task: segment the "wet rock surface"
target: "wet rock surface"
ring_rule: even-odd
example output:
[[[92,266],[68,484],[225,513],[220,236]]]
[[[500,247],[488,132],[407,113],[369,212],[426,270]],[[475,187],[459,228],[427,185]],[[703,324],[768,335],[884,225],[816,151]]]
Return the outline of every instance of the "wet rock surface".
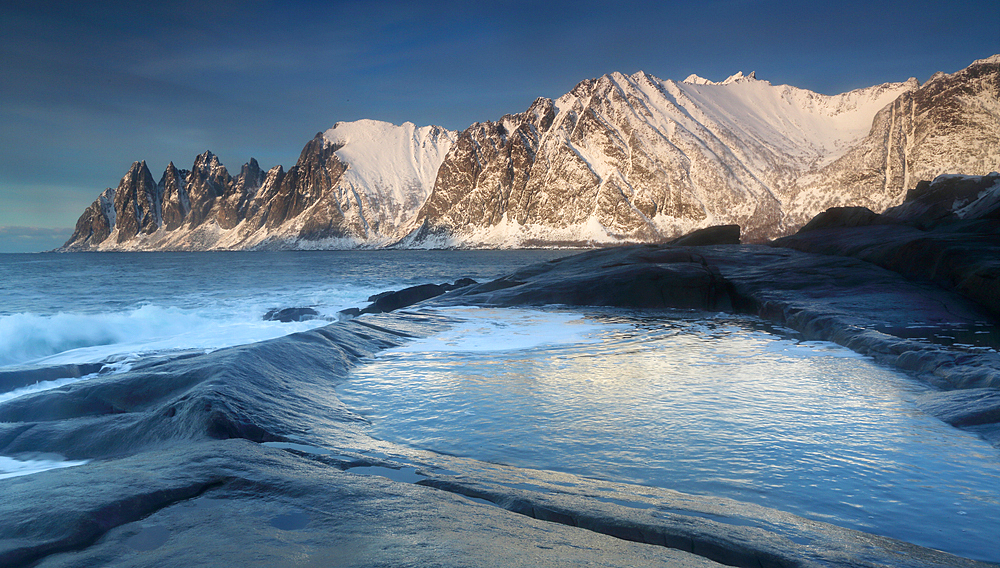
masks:
[[[338,402],[334,388],[350,366],[384,348],[442,329],[450,323],[441,316],[404,313],[369,316],[261,343],[140,367],[122,375],[86,381],[10,401],[0,408],[0,452],[7,456],[29,447],[93,461],[85,465],[0,480],[0,565],[13,567],[194,565],[433,566],[858,566],[973,567],[987,564],[741,502],[486,463],[407,448],[370,438],[361,427],[364,421]]]
[[[94,373],[100,372],[104,365],[100,363],[92,364],[69,364],[52,366],[24,367],[9,369],[0,371],[0,392],[7,392],[42,381],[47,381],[65,378],[75,378]]]
[[[453,283],[435,284],[426,284],[409,287],[398,291],[389,291],[374,295],[368,298],[370,305],[355,312],[351,310],[342,311],[342,313],[353,316],[372,313],[386,313],[436,297],[448,292],[476,284],[475,280],[468,278],[462,278]]]
[[[320,313],[312,308],[305,307],[303,308],[292,308],[272,309],[265,313],[262,319],[266,321],[279,321],[285,323],[303,321],[316,318]]]

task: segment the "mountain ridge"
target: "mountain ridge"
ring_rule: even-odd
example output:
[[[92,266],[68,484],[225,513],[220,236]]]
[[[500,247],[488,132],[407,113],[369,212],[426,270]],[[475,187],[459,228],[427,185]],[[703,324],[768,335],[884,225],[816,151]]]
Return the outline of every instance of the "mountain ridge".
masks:
[[[306,144],[298,160],[287,172],[279,165],[264,173],[253,158],[232,178],[211,151],[198,156],[191,170],[178,170],[171,162],[157,184],[143,161],[134,163],[117,188],[105,190],[82,214],[73,235],[60,250],[179,250],[300,248],[596,246],[628,242],[663,242],[692,230],[718,224],[739,224],[747,241],[762,241],[787,234],[830,206],[859,205],[878,211],[899,203],[909,186],[942,173],[985,174],[1000,167],[1000,55],[993,55],[952,74],[937,73],[921,86],[915,78],[827,96],[737,73],[718,83],[691,74],[685,81],[662,80],[642,71],[629,75],[614,73],[582,81],[559,99],[537,98],[525,111],[474,124],[459,133],[433,126],[397,125],[371,120],[338,123]]]

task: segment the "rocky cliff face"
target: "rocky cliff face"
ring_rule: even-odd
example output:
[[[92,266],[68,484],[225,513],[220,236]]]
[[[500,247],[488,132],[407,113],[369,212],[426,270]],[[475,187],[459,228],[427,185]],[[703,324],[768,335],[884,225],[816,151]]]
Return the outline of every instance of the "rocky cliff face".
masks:
[[[969,67],[950,76],[939,72],[921,87],[904,93],[875,115],[869,135],[829,165],[801,176],[797,179],[786,217],[789,226],[800,226],[819,211],[834,206],[864,206],[878,213],[902,202],[908,189],[913,188],[918,181],[933,179],[941,174],[956,173],[983,175],[1000,169],[1000,54],[974,63]]]
[[[950,171],[983,174],[1000,167],[998,84],[1000,57],[994,56],[952,75],[938,74],[921,87],[914,78],[830,97],[737,74],[718,84],[693,75],[683,82],[664,81],[641,72],[628,77],[617,73],[583,82],[559,100],[538,99],[526,112],[474,125],[464,132],[441,168],[433,193],[409,229],[406,245],[519,246],[538,244],[664,241],[696,228],[719,224],[740,224],[746,240],[760,241],[790,233],[820,211],[835,205],[863,205],[878,211],[899,203],[915,181]]]
[[[135,162],[116,190],[108,190],[81,215],[74,233],[61,250],[195,250],[263,248],[380,246],[390,242],[399,226],[413,217],[431,191],[435,174],[456,134],[437,127],[418,128],[409,123],[397,126],[371,120],[339,124],[306,143],[296,164],[286,171],[279,165],[264,173],[255,159],[251,159],[234,178],[210,151],[197,156],[191,170],[178,170],[171,162],[156,184],[144,162]]]
[[[682,82],[662,80],[642,72],[627,76],[617,73],[582,82],[558,100],[539,98],[524,112],[473,125],[458,135],[437,127],[398,126],[370,120],[339,124],[310,141],[290,170],[277,166],[265,174],[252,159],[234,179],[210,152],[198,156],[190,171],[169,166],[155,185],[144,163],[135,163],[112,195],[86,209],[64,250],[114,250],[296,248],[341,248],[395,246],[515,247],[562,244],[583,245],[666,241],[704,226],[739,224],[745,241],[760,241],[789,234],[822,210],[835,206],[865,206],[877,212],[898,204],[915,182],[945,173],[985,174],[1000,167],[1000,54],[949,75],[938,73],[922,86],[914,79],[828,96],[739,74],[717,83],[692,75]]]
[[[157,185],[154,181],[144,161],[134,163],[119,185],[115,192],[114,201],[114,208],[116,212],[114,239],[119,244],[130,240],[138,234],[148,234],[154,232],[159,225],[160,199]]]
[[[78,220],[73,234],[67,242],[67,246],[72,242],[78,249],[84,249],[98,245],[108,239],[116,222],[116,214],[114,206],[115,190],[109,187],[87,208]]]

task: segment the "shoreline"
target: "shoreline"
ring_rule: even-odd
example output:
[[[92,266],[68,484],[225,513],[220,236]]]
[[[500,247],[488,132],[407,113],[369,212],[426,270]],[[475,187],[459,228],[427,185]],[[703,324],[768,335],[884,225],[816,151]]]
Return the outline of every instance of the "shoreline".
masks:
[[[104,434],[90,446],[105,451],[89,464],[0,481],[6,497],[0,505],[2,519],[33,519],[30,525],[0,521],[0,558],[7,566],[128,565],[153,562],[194,564],[220,558],[249,565],[281,565],[292,551],[308,550],[316,565],[527,565],[832,566],[996,566],[744,502],[482,462],[404,447],[372,438],[362,430],[363,421],[335,399],[334,387],[358,361],[410,337],[426,335],[450,323],[445,318],[405,312],[396,314],[375,314],[259,343],[178,360],[154,363],[127,373],[73,384],[63,392],[46,391],[1,408],[0,439],[9,440],[18,418],[39,420],[28,431],[20,426],[23,443],[48,439],[50,449],[68,449],[80,435]],[[319,364],[336,370],[327,377],[308,377]],[[325,399],[325,408],[302,407],[301,400]],[[36,416],[40,405],[51,408],[47,416]],[[342,557],[346,546],[356,556]]]

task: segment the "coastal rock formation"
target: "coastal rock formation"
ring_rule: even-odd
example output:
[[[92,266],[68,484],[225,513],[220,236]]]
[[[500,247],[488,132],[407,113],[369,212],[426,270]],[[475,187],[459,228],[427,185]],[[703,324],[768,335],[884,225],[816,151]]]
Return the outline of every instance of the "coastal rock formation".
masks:
[[[266,321],[278,321],[286,323],[293,322],[304,321],[315,318],[320,315],[315,309],[307,307],[301,308],[275,308],[267,311],[264,315],[262,319]]]
[[[371,438],[361,426],[365,421],[338,401],[336,388],[352,366],[384,349],[444,328],[445,322],[424,314],[382,314],[344,322],[256,344],[139,365],[125,373],[85,381],[9,401],[0,407],[0,454],[44,451],[93,462],[0,481],[0,562],[5,566],[128,566],[136,563],[197,565],[223,562],[272,567],[302,556],[321,565],[552,566],[678,566],[694,568],[808,566],[844,567],[985,568],[988,564],[734,500],[501,465],[407,448]],[[776,255],[814,256],[759,247]]]
[[[371,304],[365,308],[358,310],[350,310],[342,313],[354,316],[370,313],[387,313],[436,297],[450,291],[477,284],[475,280],[468,278],[462,278],[451,284],[447,283],[439,284],[426,284],[409,287],[398,291],[388,291],[372,296],[368,300]]]
[[[760,242],[792,233],[819,212],[834,206],[859,206],[880,212],[899,203],[915,181],[953,172],[981,175],[1000,168],[1000,54],[951,74],[938,73],[921,86],[914,78],[830,96],[737,74],[719,83],[693,75],[684,81],[661,80],[647,73],[615,73],[584,81],[559,99],[538,98],[524,112],[474,124],[458,134],[434,126],[395,125],[369,120],[339,123],[306,144],[296,164],[287,170],[279,165],[264,173],[253,159],[233,178],[211,153],[200,154],[189,172],[170,165],[155,185],[144,163],[135,163],[114,193],[111,209],[98,202],[87,208],[62,250],[188,250],[278,248],[593,246],[634,242],[665,242],[696,229],[725,224],[739,224],[746,242]]]
[[[912,279],[931,282],[968,297],[1000,317],[1000,172],[983,176],[940,176],[932,182],[922,181],[908,193],[905,202],[878,215],[866,209],[831,209],[818,216],[795,235],[776,240],[772,245],[814,253],[853,257],[892,270]]]

